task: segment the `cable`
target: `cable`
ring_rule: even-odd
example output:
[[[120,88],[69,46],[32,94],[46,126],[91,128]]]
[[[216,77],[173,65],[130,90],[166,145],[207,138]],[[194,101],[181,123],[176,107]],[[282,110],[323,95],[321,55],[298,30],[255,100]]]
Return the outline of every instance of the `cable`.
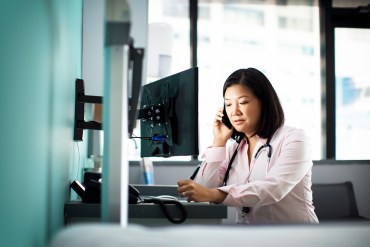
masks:
[[[170,222],[175,224],[179,224],[183,223],[186,219],[187,217],[187,213],[185,208],[182,203],[176,200],[161,199],[155,198],[151,198],[153,199],[146,199],[142,202],[147,203],[152,203],[160,205],[165,215]],[[168,204],[172,204],[176,206],[181,212],[181,217],[177,219],[170,215],[170,214],[167,207]]]
[[[134,136],[130,138],[134,139],[134,138],[146,140],[159,141],[165,141],[166,137],[167,136],[161,135],[155,135],[151,137],[142,137]]]
[[[136,142],[137,141],[133,139],[137,137],[132,137],[130,138],[134,143],[135,150],[136,149],[138,149],[138,147]]]

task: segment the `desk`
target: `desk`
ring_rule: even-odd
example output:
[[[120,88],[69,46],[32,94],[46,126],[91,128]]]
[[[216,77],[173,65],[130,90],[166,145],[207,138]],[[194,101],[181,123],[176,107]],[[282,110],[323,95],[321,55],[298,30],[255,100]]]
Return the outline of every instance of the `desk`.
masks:
[[[141,247],[156,246],[167,247],[171,246],[182,247],[227,246],[237,246],[244,242],[246,246],[296,246],[303,247],[326,246],[345,247],[349,246],[354,247],[358,247],[369,246],[370,238],[370,224],[362,222],[360,223],[347,223],[338,224],[304,224],[266,225],[260,226],[256,225],[244,226],[228,226],[226,227],[218,225],[209,226],[193,225],[179,225],[175,227],[159,227],[154,230],[149,227],[143,227],[139,225],[129,225],[126,227],[122,227],[118,224],[99,224],[77,225],[62,229],[52,241],[49,247],[81,247],[102,246],[117,247],[130,246]]]
[[[227,218],[227,206],[204,203],[186,202],[182,202],[183,205],[187,213],[187,219],[181,224],[220,224],[223,219]],[[128,211],[128,223],[132,223],[150,226],[161,225],[174,225],[166,217],[159,205],[155,204],[144,203],[142,204],[129,204]],[[64,211],[65,223],[69,224],[77,222],[99,222],[101,213],[101,205],[93,203],[83,203],[80,201],[70,201],[65,204]],[[141,194],[149,196],[158,195],[175,195],[175,188],[171,186],[144,186],[134,185],[139,190]],[[170,214],[171,215],[176,218],[180,218],[180,210],[174,205],[166,205]]]

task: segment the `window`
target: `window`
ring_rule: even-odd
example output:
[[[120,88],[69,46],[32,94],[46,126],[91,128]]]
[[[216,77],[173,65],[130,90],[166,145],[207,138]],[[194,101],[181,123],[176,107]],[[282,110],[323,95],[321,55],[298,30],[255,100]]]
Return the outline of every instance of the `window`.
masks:
[[[324,87],[326,106],[323,122],[326,130],[324,140],[326,151],[325,158],[341,160],[364,160],[370,158],[370,153],[368,152],[370,133],[370,126],[369,122],[370,108],[367,93],[370,82],[370,77],[367,66],[369,62],[370,48],[369,44],[370,26],[369,18],[370,6],[370,1],[357,0],[348,2],[339,0],[329,1],[320,0],[320,8],[321,28],[325,31],[321,37],[322,48],[323,74]]]
[[[199,9],[206,10],[207,18],[198,19],[198,60],[200,84],[199,89],[199,130],[200,152],[204,151],[213,141],[212,122],[216,110],[223,105],[222,86],[228,75],[239,68],[254,67],[264,72],[270,80],[278,93],[286,114],[286,124],[303,128],[311,138],[314,159],[321,159],[321,118],[320,111],[321,105],[320,82],[320,67],[318,7],[316,3],[277,5],[270,1],[239,1],[199,0]]]
[[[370,74],[368,68],[370,61],[370,29],[335,28],[335,75],[336,97],[336,159],[350,160],[363,159],[369,159],[370,155],[369,151],[370,143]]]
[[[149,3],[149,26],[148,49],[149,60],[154,52],[159,52],[159,61],[161,61],[161,51],[164,51],[165,55],[168,55],[170,60],[167,64],[163,64],[162,69],[159,65],[158,71],[165,68],[169,69],[164,73],[151,73],[153,70],[153,63],[148,61],[148,74],[147,83],[190,68],[190,34],[189,11],[189,0],[151,0]],[[153,39],[159,43],[152,43]]]

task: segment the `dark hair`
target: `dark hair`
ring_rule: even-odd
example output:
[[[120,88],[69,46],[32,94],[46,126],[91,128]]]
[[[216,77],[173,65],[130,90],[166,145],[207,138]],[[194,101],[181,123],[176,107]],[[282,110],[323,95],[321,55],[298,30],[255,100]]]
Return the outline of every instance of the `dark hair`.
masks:
[[[223,91],[223,96],[224,98],[226,89],[233,85],[239,84],[249,88],[260,101],[261,103],[261,113],[260,126],[252,136],[257,135],[263,138],[270,140],[277,129],[284,124],[284,112],[276,92],[267,77],[263,73],[258,70],[254,68],[248,68],[246,69],[241,69],[237,70],[230,75],[226,80],[224,84]],[[238,140],[241,136],[244,137],[244,133],[237,132],[235,128],[231,138]]]

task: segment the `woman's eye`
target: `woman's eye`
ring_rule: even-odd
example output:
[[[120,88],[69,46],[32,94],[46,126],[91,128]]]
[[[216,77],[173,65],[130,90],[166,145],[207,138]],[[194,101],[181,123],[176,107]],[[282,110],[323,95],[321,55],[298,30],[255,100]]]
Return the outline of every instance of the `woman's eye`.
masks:
[[[231,106],[231,104],[225,104],[226,108],[227,107]]]
[[[239,103],[242,105],[249,103],[245,101],[244,101]]]

